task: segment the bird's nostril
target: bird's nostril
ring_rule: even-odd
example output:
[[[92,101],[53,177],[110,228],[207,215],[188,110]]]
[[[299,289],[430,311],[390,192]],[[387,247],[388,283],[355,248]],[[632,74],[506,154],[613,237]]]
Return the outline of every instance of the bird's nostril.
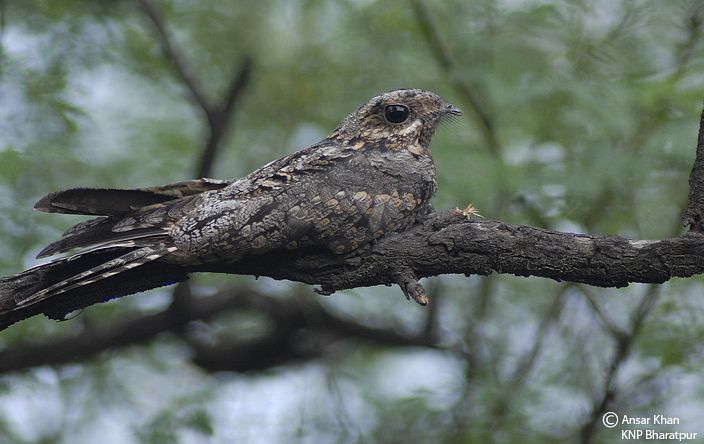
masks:
[[[445,109],[448,113],[453,114],[459,116],[463,115],[463,114],[462,110],[452,104],[447,104]]]

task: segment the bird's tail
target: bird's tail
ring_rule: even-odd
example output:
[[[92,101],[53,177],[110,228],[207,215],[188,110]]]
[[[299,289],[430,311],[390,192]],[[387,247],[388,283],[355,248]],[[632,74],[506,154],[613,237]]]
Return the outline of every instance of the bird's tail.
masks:
[[[54,319],[63,319],[66,314],[74,310],[96,303],[133,293],[185,280],[188,273],[180,266],[156,261],[172,252],[177,248],[164,241],[152,241],[125,247],[104,248],[80,253],[37,266],[18,274],[0,279],[0,330],[17,321],[41,312]]]

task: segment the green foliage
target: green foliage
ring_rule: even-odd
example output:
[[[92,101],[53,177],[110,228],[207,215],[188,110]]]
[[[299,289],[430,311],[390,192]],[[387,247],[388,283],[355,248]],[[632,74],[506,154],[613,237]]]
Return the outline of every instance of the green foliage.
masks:
[[[140,442],[147,444],[176,443],[182,441],[178,438],[186,431],[194,432],[198,436],[205,437],[213,435],[213,426],[209,415],[205,409],[194,406],[194,400],[190,399],[179,400],[166,408],[138,430],[136,435]]]
[[[621,235],[647,239],[678,235],[704,92],[703,8],[697,1],[424,1],[424,8],[451,60],[445,63],[427,37],[416,1],[161,0],[153,2],[191,74],[211,100],[220,99],[245,54],[255,59],[252,77],[211,175],[230,179],[323,137],[341,118],[377,92],[402,87],[432,89],[465,110],[465,118],[438,131],[433,144],[439,179],[438,209],[474,203],[487,218],[573,231]],[[607,388],[615,390],[611,409],[634,416],[669,412],[682,418],[681,431],[700,431],[704,397],[701,369],[704,339],[701,277],[664,284],[607,387],[620,331],[628,331],[651,290],[645,286],[604,290],[504,275],[486,278],[446,277],[433,279],[433,297],[439,301],[439,332],[448,349],[432,352],[412,350],[394,361],[410,365],[384,366],[396,349],[341,342],[321,359],[267,373],[221,377],[203,374],[190,363],[186,346],[218,337],[241,339],[270,325],[248,312],[222,316],[143,346],[113,351],[68,367],[39,370],[1,380],[0,442],[97,442],[105,423],[133,442],[448,442],[576,442],[594,404]],[[78,218],[33,214],[31,204],[47,191],[78,186],[148,186],[191,178],[207,134],[206,121],[165,56],[138,1],[35,0],[0,2],[3,18],[0,42],[0,274],[5,275],[34,264],[33,255]],[[36,318],[0,333],[0,345],[7,347],[109,323],[130,314],[155,312],[170,303],[167,289],[88,309],[70,322],[56,323]],[[407,332],[421,331],[427,311],[403,302],[398,289],[358,289],[324,300],[325,305],[350,318]],[[209,276],[193,280],[202,292],[252,279]],[[30,403],[46,398],[48,425],[36,433],[26,426],[41,415]],[[297,286],[264,281],[256,284],[269,294],[296,295]],[[617,437],[598,423],[590,442],[613,442]],[[467,89],[490,118],[490,130],[478,119]]]

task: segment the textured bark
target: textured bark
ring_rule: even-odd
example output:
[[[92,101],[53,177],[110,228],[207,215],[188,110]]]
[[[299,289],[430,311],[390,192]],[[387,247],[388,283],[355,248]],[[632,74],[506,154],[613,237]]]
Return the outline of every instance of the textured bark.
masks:
[[[207,270],[241,274],[248,274],[300,281],[321,286],[320,293],[329,294],[338,290],[382,284],[400,284],[398,277],[411,270],[419,278],[444,274],[487,275],[493,273],[507,273],[519,276],[539,276],[561,281],[579,282],[601,287],[623,287],[631,283],[662,283],[673,277],[687,277],[704,272],[704,236],[694,233],[675,238],[655,241],[649,240],[631,240],[618,236],[595,236],[567,233],[493,221],[471,220],[455,210],[432,216],[427,222],[402,233],[386,237],[368,250],[351,256],[339,257],[324,253],[296,257],[292,255],[270,255],[255,257],[229,268],[220,268]]]
[[[694,232],[704,232],[704,110],[700,119],[700,125],[697,144],[695,161],[692,168],[689,181],[689,187],[688,204],[683,216],[683,225],[690,225],[690,230]]]

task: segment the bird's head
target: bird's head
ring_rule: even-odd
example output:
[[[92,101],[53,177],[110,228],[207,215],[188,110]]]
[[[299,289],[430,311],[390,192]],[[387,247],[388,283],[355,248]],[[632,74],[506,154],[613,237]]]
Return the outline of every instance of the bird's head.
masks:
[[[433,92],[416,89],[402,89],[385,93],[371,99],[356,111],[345,118],[328,137],[342,143],[360,147],[369,142],[387,149],[408,149],[428,154],[430,141],[441,120],[449,116],[462,116],[462,110],[445,101]]]

